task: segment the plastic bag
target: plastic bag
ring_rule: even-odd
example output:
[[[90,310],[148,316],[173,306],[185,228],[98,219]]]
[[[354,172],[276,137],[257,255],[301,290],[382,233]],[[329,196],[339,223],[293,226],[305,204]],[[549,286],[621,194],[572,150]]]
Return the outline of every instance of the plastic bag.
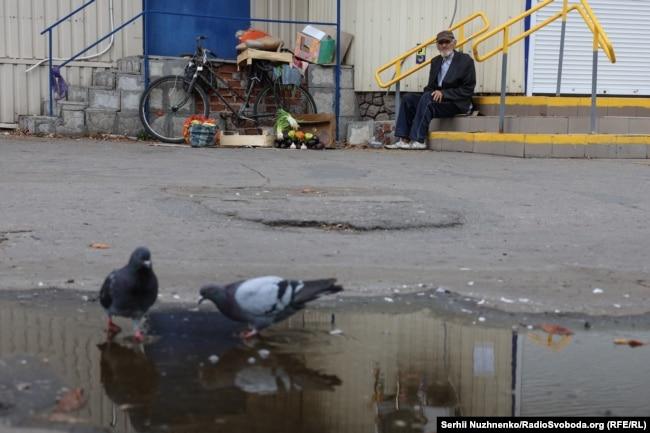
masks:
[[[280,39],[276,38],[261,30],[251,28],[247,30],[240,30],[236,32],[236,36],[240,42],[235,49],[242,50],[249,48],[251,48],[269,51],[276,51],[281,47],[283,43]]]

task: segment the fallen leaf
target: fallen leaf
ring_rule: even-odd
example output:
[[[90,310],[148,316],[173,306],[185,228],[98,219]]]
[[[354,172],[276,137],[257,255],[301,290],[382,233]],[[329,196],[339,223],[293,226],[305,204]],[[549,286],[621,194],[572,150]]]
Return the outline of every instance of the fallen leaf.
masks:
[[[613,344],[620,345],[627,345],[631,347],[636,347],[645,345],[646,343],[637,340],[631,339],[615,339]]]
[[[539,329],[540,329],[545,332],[552,335],[573,335],[574,333],[570,329],[554,324],[542,323],[544,324],[539,325]]]
[[[54,412],[65,413],[75,411],[79,409],[85,405],[86,401],[83,388],[75,388],[66,392],[58,399],[56,409],[55,407]]]
[[[97,249],[109,249],[110,247],[110,245],[105,243],[95,242],[89,245],[90,248]]]

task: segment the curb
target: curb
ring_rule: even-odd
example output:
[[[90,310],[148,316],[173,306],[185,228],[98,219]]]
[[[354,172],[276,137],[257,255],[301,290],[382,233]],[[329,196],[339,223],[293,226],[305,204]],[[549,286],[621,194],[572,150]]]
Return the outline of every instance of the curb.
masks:
[[[650,135],[581,134],[538,134],[447,132],[430,132],[429,139],[429,149],[439,151],[463,152],[507,156],[525,158],[594,158],[617,159],[647,159],[650,154]]]

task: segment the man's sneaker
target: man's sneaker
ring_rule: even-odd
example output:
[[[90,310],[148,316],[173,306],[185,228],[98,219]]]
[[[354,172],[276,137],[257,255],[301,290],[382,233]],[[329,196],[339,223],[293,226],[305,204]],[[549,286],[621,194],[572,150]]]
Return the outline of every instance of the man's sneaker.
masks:
[[[403,144],[407,144],[401,138],[400,140],[392,144],[387,145],[383,146],[387,149],[401,149]]]
[[[410,143],[401,142],[400,149],[411,150],[422,150],[426,149],[426,144],[421,142],[414,141],[408,142]]]

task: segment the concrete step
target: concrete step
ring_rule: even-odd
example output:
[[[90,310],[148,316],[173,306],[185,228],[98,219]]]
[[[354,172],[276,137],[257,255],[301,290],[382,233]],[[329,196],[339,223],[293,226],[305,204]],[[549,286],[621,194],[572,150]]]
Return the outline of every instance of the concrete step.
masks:
[[[61,111],[81,111],[88,107],[88,102],[86,101],[76,101],[62,100],[64,101],[59,101],[58,104],[61,108]]]
[[[121,90],[129,91],[133,91],[144,92],[144,76],[140,74],[135,74],[117,73],[116,89]]]
[[[104,89],[93,87],[89,89],[89,107],[94,108],[109,109],[120,110],[121,94],[119,90],[109,89]]]
[[[501,134],[490,132],[462,132],[439,131],[429,133],[428,149],[441,151],[464,152],[528,158],[586,158],[627,159],[645,159],[650,157],[650,135],[608,134],[525,134],[507,133]]]
[[[129,56],[117,60],[117,71],[121,73],[142,74],[143,72],[143,60],[142,56]]]
[[[507,96],[506,101],[506,115],[521,116],[557,116],[572,117],[589,116],[591,111],[591,98],[585,97],[519,96]],[[617,116],[650,117],[650,98],[620,97],[598,97],[597,102],[597,112],[599,116]],[[500,99],[498,96],[479,96],[474,98],[474,104],[483,115],[498,115]]]
[[[126,110],[119,111],[106,109],[89,108],[85,111],[86,115],[86,125],[88,134],[113,134],[131,136],[137,137],[142,134],[143,127],[138,116],[138,111]]]
[[[87,104],[88,98],[88,88],[83,86],[78,86],[72,85],[68,87],[67,101],[83,102]]]
[[[591,125],[590,118],[582,116],[506,116],[504,124],[504,133],[511,133],[536,134],[534,133],[561,134],[590,133]],[[499,116],[470,116],[441,119],[433,119],[430,125],[430,131],[482,132],[498,132],[499,122]],[[597,132],[604,134],[643,134],[650,135],[650,119],[643,117],[613,116],[602,116],[597,119]]]
[[[111,89],[115,88],[116,84],[116,70],[98,70],[93,73],[93,78],[92,82],[93,86],[100,86],[106,88]]]
[[[24,116],[19,116],[19,127],[20,129],[29,133],[37,135],[52,134],[56,133],[56,126],[61,123],[61,117],[37,116],[26,115]]]
[[[61,115],[62,121],[61,125],[57,125],[57,134],[78,136],[84,135],[86,131],[86,124],[85,120],[86,116],[84,109],[78,110],[67,110],[64,108]]]

